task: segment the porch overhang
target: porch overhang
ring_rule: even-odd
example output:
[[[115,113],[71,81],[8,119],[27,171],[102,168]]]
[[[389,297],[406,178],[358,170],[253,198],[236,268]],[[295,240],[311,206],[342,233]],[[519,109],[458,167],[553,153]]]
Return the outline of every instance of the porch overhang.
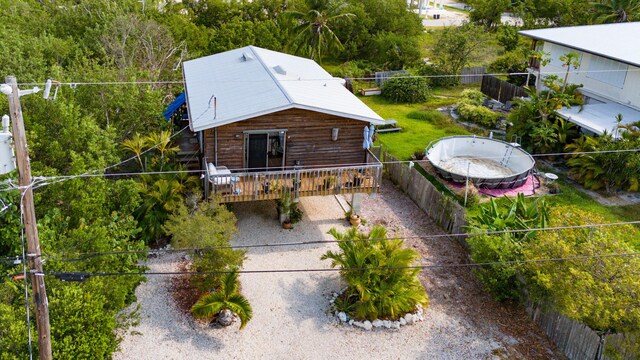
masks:
[[[569,108],[564,108],[557,111],[558,115],[567,120],[597,135],[610,134],[615,138],[620,137],[617,130],[619,125],[616,118],[620,113],[622,116],[622,121],[620,125],[628,125],[640,120],[640,111],[634,109],[617,103],[599,103],[597,104],[589,104],[581,106],[576,106]]]

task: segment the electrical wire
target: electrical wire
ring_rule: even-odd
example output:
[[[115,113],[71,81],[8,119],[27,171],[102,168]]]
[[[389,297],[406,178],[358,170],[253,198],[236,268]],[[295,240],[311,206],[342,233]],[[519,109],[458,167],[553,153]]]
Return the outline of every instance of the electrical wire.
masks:
[[[640,224],[640,220],[635,221],[577,225],[540,228],[476,232],[469,233],[418,235],[399,237],[372,238],[366,239],[321,240],[273,243],[268,244],[234,245],[203,247],[186,248],[164,249],[153,249],[113,251],[85,253],[75,253],[76,258],[61,258],[51,255],[45,254],[41,254],[42,257],[55,261],[68,262],[74,262],[87,260],[98,256],[136,254],[187,252],[203,251],[221,249],[242,249],[261,248],[310,245],[338,243],[345,242],[382,241],[390,241],[412,239],[434,239],[466,236],[489,235],[494,235],[518,233],[525,233],[539,231],[555,231],[560,230],[618,226],[627,225],[635,225]]]
[[[473,263],[431,263],[416,265],[392,267],[369,267],[347,268],[343,269],[337,268],[286,269],[248,270],[237,270],[236,272],[240,274],[259,274],[282,273],[336,272],[353,271],[389,270],[410,269],[445,268],[468,267],[477,267],[503,265],[513,265],[533,263],[559,262],[617,257],[632,257],[640,255],[640,252],[630,252],[626,253],[600,254],[563,257],[534,259]],[[224,271],[198,271],[146,272],[55,272],[57,271],[37,273],[35,275],[48,276],[80,275],[85,279],[89,277],[115,276],[166,275],[211,275],[232,273],[231,269]]]
[[[44,176],[39,178],[39,182],[34,189],[53,184],[58,182],[47,183],[48,180],[68,180],[77,178],[100,177],[119,177],[148,175],[171,174],[183,173],[202,174],[208,171],[201,169],[199,170],[179,170],[163,171],[141,172],[113,173],[94,173],[90,172],[74,175]],[[524,155],[516,154],[512,154],[512,157],[536,157],[559,156],[584,155],[617,153],[640,152],[640,149],[623,149],[619,150],[602,150],[574,152],[545,153]],[[392,161],[380,161],[376,163],[348,163],[325,165],[310,165],[304,166],[304,170],[319,169],[337,167],[357,167],[368,166],[378,164],[401,164],[422,161],[420,160],[396,160]],[[268,170],[274,168],[258,168],[233,168],[228,170],[235,172],[244,172],[250,170],[254,171],[259,170]],[[492,159],[502,158],[502,156],[474,156],[474,158],[491,160]],[[277,169],[292,170],[300,168],[296,166],[284,166]],[[114,165],[107,167],[110,168],[135,159],[135,156]]]
[[[467,77],[473,76],[477,77],[488,76],[509,76],[542,75],[564,75],[567,71],[516,72],[475,74],[448,74],[426,75],[395,75],[394,78],[444,78]],[[165,80],[151,81],[143,80],[141,81],[96,81],[90,82],[76,81],[58,82],[58,85],[63,85],[75,88],[79,85],[95,85],[99,86],[114,85],[140,85],[185,84],[184,80]],[[635,72],[640,71],[640,68],[634,68],[628,69],[596,70],[582,70],[578,69],[570,71],[570,74],[607,73],[616,72]],[[301,78],[279,79],[277,81],[286,82],[298,82],[311,81],[315,82],[338,81],[344,81],[345,78],[335,77],[329,78]],[[216,79],[217,83],[233,82],[234,83],[250,83],[273,82],[271,79],[259,80],[245,80],[233,78],[227,79]],[[44,86],[44,83],[34,82],[25,82],[17,84],[20,86]],[[377,77],[348,77],[351,80],[374,81]]]

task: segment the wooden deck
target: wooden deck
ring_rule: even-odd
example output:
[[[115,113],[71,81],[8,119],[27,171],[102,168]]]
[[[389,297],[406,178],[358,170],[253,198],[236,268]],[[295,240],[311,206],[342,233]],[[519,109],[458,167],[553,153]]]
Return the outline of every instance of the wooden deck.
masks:
[[[310,196],[318,196],[340,194],[367,193],[374,193],[378,191],[381,183],[382,164],[372,155],[368,164],[352,166],[313,168],[307,168],[277,171],[247,172],[234,172],[230,174],[208,175],[209,197],[217,196],[223,203],[279,199],[285,191],[291,192],[295,198]]]
[[[366,193],[378,192],[382,170],[381,166],[363,166],[283,171],[246,173],[233,173],[229,175],[215,175],[210,177],[211,195],[220,196],[220,202],[238,202],[277,199],[281,198],[283,192],[289,191],[296,197],[315,196],[339,194]]]

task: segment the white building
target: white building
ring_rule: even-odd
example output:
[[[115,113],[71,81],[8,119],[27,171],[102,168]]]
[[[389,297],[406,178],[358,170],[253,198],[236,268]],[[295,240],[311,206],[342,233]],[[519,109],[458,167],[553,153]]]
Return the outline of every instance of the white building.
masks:
[[[555,74],[563,79],[566,69],[558,58],[570,52],[576,52],[579,56],[580,66],[576,69],[571,68],[568,83],[584,85],[580,90],[585,98],[585,105],[581,107],[564,108],[558,111],[559,115],[578,125],[584,130],[600,135],[604,133],[617,134],[616,116],[621,113],[623,117],[622,124],[630,124],[640,120],[640,22],[581,26],[520,31],[521,35],[532,38],[535,47],[549,54],[550,62],[541,69],[542,76]]]

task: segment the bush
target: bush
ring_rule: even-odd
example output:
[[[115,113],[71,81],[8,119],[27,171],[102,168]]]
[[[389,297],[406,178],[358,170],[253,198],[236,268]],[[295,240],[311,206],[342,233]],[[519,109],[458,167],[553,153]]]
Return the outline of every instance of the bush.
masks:
[[[461,96],[464,101],[465,99],[467,103],[473,105],[482,105],[483,102],[485,98],[485,96],[481,91],[473,89],[466,89],[462,91]]]
[[[414,103],[425,102],[429,96],[429,81],[423,78],[409,78],[396,76],[385,81],[382,87],[382,96],[383,96],[395,102],[410,103]]]
[[[166,232],[172,237],[172,245],[176,248],[198,248],[217,247],[213,249],[203,250],[196,253],[194,261],[195,271],[206,271],[210,272],[221,271],[226,271],[233,268],[240,268],[245,258],[245,251],[229,249],[231,237],[238,231],[235,226],[236,218],[227,208],[222,205],[211,202],[202,202],[191,212],[182,204],[175,213],[170,216],[163,227]],[[203,290],[207,290],[220,287],[223,274],[210,274],[192,278],[194,284]]]
[[[506,73],[510,74],[515,73],[525,73],[527,68],[527,57],[524,52],[516,50],[517,51],[511,51],[497,57],[489,66],[488,71],[494,73]],[[508,75],[507,78],[507,82],[520,86],[527,85],[527,75]],[[529,85],[535,85],[535,76],[529,76]]]
[[[475,123],[488,128],[496,128],[497,122],[501,116],[497,113],[483,106],[472,105],[464,102],[458,104],[457,110],[462,120]]]
[[[414,65],[419,61],[421,56],[420,51],[420,47],[415,37],[405,36],[390,32],[383,32],[375,35],[368,43],[367,52],[371,61],[385,68],[393,70],[402,69]]]
[[[383,226],[375,225],[369,234],[360,233],[355,227],[344,233],[340,233],[334,228],[328,232],[338,240],[358,240],[356,241],[339,241],[340,252],[327,251],[320,259],[332,259],[332,267],[339,267],[343,270],[339,273],[348,285],[347,289],[336,302],[336,307],[349,314],[352,318],[360,320],[373,320],[377,318],[388,319],[397,319],[407,313],[415,311],[417,305],[428,305],[428,298],[418,276],[420,270],[416,268],[409,268],[418,257],[418,253],[413,249],[403,248],[403,240],[386,240],[387,232]]]
[[[341,64],[333,74],[334,76],[344,78],[363,78],[368,75],[373,73],[379,69],[377,65],[365,60],[358,60],[354,61],[349,61]]]

